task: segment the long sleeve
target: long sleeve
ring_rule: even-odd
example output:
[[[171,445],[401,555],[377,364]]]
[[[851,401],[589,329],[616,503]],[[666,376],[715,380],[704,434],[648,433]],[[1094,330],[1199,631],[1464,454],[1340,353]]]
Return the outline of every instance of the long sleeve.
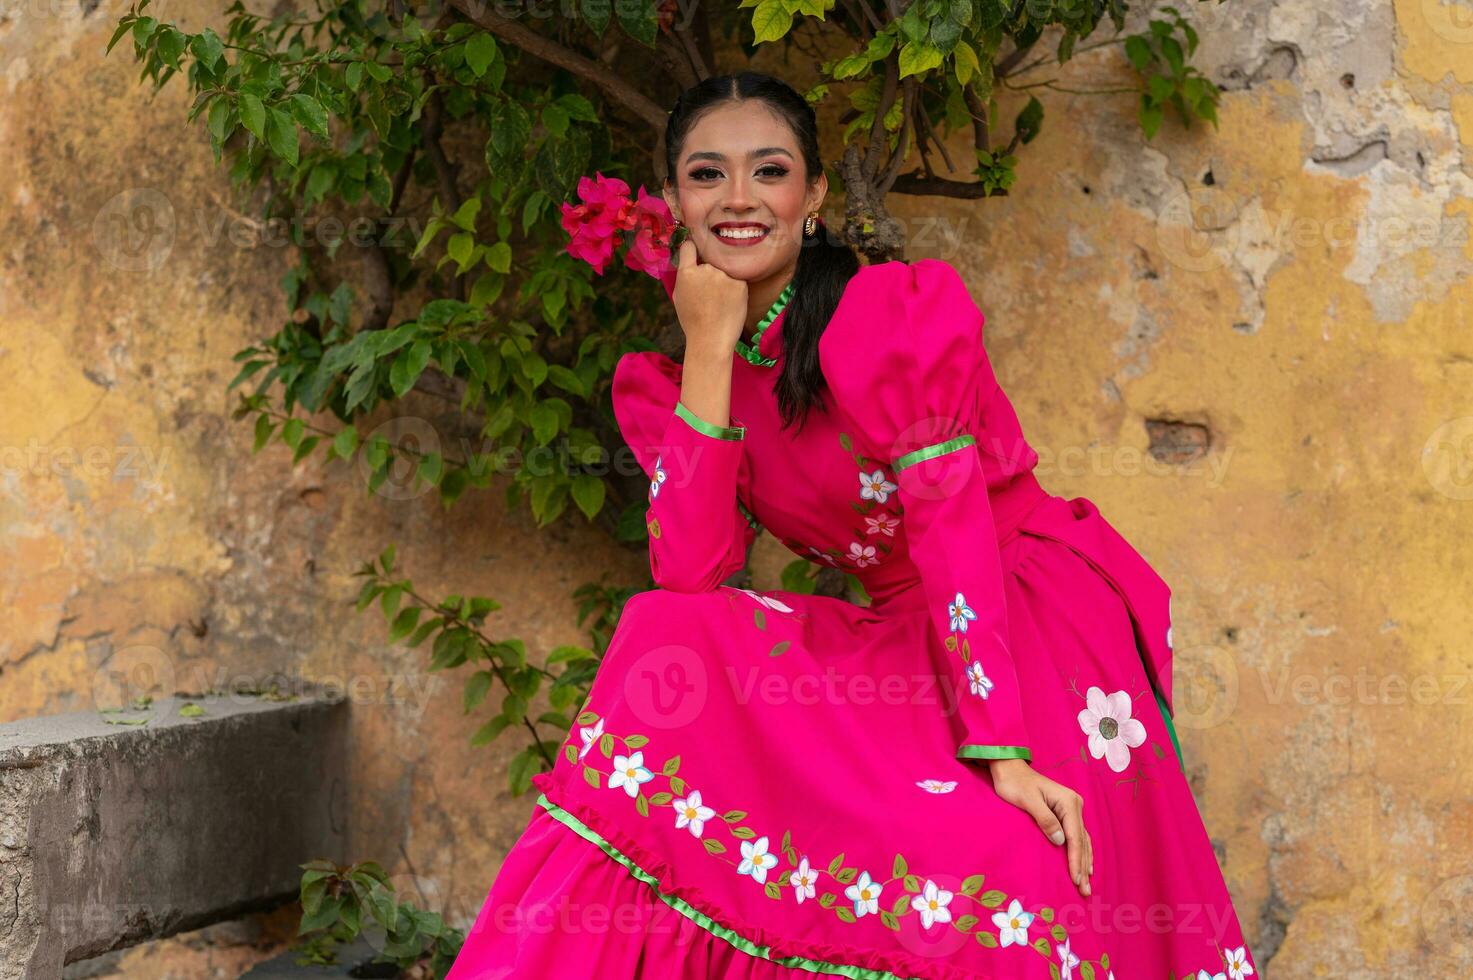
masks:
[[[658,587],[681,592],[711,591],[744,565],[747,550],[758,528],[740,505],[739,487],[745,482],[745,429],[742,425],[716,426],[700,418],[679,401],[680,365],[653,351],[624,354],[615,368],[612,391],[616,418],[627,443],[650,480],[647,519],[651,573]]]
[[[957,691],[959,759],[1032,758],[1010,643],[1003,575],[987,483],[977,445],[986,435],[982,407],[997,385],[982,343],[983,317],[956,271],[942,260],[926,259],[912,263],[890,262],[866,268],[850,285],[819,345],[824,374],[838,405],[894,473],[908,553],[921,579],[928,618],[940,643],[952,654],[953,675],[944,679]]]

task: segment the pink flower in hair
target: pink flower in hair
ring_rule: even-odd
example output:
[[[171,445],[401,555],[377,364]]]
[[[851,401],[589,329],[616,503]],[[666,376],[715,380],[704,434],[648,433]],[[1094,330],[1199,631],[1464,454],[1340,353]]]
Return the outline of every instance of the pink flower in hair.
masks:
[[[669,207],[662,198],[648,194],[642,186],[638,190],[638,198],[634,205],[634,240],[625,257],[626,265],[631,268],[658,277],[669,261],[671,236],[675,226]]]
[[[562,226],[571,237],[567,247],[569,254],[592,265],[596,273],[602,275],[620,240],[621,233],[634,227],[636,219],[634,203],[628,197],[629,187],[624,181],[597,173],[594,178],[581,177],[578,186],[578,195],[583,203],[575,206],[564,202],[561,211]]]
[[[619,179],[606,177],[600,173],[593,178],[584,177],[579,180],[578,193],[583,203],[575,205],[564,202],[561,207],[562,226],[571,238],[566,249],[573,257],[588,262],[598,275],[603,275],[617,248],[622,244],[625,232],[633,232],[632,240],[624,256],[625,266],[659,279],[669,296],[673,294],[676,271],[672,261],[672,239],[676,226],[668,206],[660,196],[648,194],[641,185],[636,201],[629,198],[627,184]]]

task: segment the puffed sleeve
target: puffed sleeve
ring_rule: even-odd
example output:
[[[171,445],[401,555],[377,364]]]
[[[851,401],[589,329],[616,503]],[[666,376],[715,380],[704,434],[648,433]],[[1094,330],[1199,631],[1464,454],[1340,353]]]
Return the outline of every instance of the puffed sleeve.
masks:
[[[1032,758],[1009,640],[1002,570],[986,480],[976,444],[985,437],[982,406],[998,385],[982,344],[983,316],[956,270],[943,260],[923,259],[912,263],[888,262],[866,267],[851,281],[820,342],[820,363],[837,407],[882,459],[890,460],[910,557],[922,581],[928,616],[945,648],[953,654],[961,730],[956,756],[969,759]]]
[[[682,366],[657,351],[626,352],[616,364],[612,384],[613,409],[623,436],[650,481],[647,522],[652,575],[658,587],[681,592],[711,591],[744,566],[747,550],[760,527],[741,502],[738,490],[746,482],[745,429],[734,418],[731,426],[716,426],[700,418],[679,401]]]

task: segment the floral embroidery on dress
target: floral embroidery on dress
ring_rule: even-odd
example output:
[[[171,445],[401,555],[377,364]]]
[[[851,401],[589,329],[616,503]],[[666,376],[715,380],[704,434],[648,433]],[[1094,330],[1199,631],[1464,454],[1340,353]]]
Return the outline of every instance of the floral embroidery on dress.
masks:
[[[614,770],[609,776],[608,789],[622,788],[632,798],[639,795],[639,786],[653,779],[653,773],[643,765],[643,753],[638,750],[629,755],[618,755],[613,758]]]
[[[837,547],[821,548],[811,545],[805,546],[789,539],[783,541],[790,549],[814,561],[851,571],[880,564],[893,550],[885,538],[893,538],[901,523],[899,516],[903,511],[896,494],[899,485],[886,477],[883,463],[856,451],[849,434],[840,432],[839,443],[858,468],[859,494],[850,504],[863,521],[863,526],[851,529],[853,539],[845,551]],[[872,544],[865,540],[875,536]]]
[[[800,857],[790,831],[784,831],[777,852],[769,851],[771,838],[747,826],[748,811],[732,809],[723,813],[710,806],[679,777],[680,756],[672,756],[654,771],[644,764],[644,750],[650,741],[643,735],[620,736],[602,731],[602,717],[585,706],[575,721],[584,747],[597,745],[601,757],[611,759],[613,771],[608,773],[585,761],[581,766],[586,783],[595,788],[605,785],[623,790],[633,799],[636,812],[648,818],[651,806],[673,805],[677,813],[675,830],[689,830],[708,856],[727,863],[762,886],[765,896],[781,901],[785,889],[792,891],[796,905],[810,903],[848,924],[873,914],[892,932],[901,929],[900,917],[915,912],[925,929],[945,923],[989,947],[1028,946],[1051,962],[1056,950],[1062,963],[1081,964],[1068,947],[1070,937],[1049,906],[1026,912],[1020,899],[996,889],[983,890],[985,874],[967,875],[954,892],[942,888],[932,877],[913,874],[904,855],[895,854],[889,878],[880,879],[866,869],[845,865],[842,851],[829,862],[826,873],[836,886],[820,887],[824,876],[811,866],[809,853]],[[1084,963],[1085,975],[1103,976],[1110,967],[1110,957],[1103,953],[1098,960]],[[930,779],[915,783],[930,792],[945,793],[955,789],[956,782]],[[738,842],[739,860],[730,855],[729,845],[706,832],[717,826]],[[562,750],[566,763],[575,765],[584,757],[570,735]],[[1049,924],[1048,935],[1030,941],[1029,929],[1038,918]],[[670,788],[644,796],[643,786],[656,778],[665,778]],[[989,916],[995,931],[983,927],[985,912],[1000,909]],[[959,899],[978,911],[956,910]],[[897,889],[899,893],[883,907],[879,902]],[[629,750],[628,755],[614,753],[618,742]],[[777,870],[785,858],[791,870]],[[831,889],[842,884],[842,893]]]
[[[867,533],[872,534],[877,533],[893,537],[896,529],[900,526],[900,521],[888,515],[882,514],[877,517],[865,517]]]
[[[980,661],[974,661],[967,665],[966,672],[971,693],[985,699],[989,696],[994,687],[994,682],[985,675]]]
[[[1066,939],[1057,949],[1060,960],[1059,968],[1061,980],[1072,980],[1074,967],[1080,964],[1078,956],[1074,955],[1070,947],[1070,941]]]
[[[917,781],[916,785],[931,793],[938,794],[948,793],[954,790],[958,784],[956,781],[945,781],[934,779],[924,779],[926,780]]]
[[[854,914],[856,918],[873,913],[878,913],[878,901],[883,889],[882,885],[873,881],[868,871],[861,871],[857,882],[846,887],[844,894],[854,902]]]
[[[1092,686],[1087,691],[1087,707],[1078,713],[1078,721],[1082,730],[1088,737],[1088,747],[1093,759],[1104,758],[1112,771],[1121,772],[1128,768],[1132,749],[1144,743],[1147,735],[1144,725],[1132,716],[1132,700],[1124,690],[1106,696],[1100,687]]]
[[[861,485],[860,498],[866,500],[872,499],[882,504],[888,500],[890,494],[899,488],[896,484],[886,479],[882,469],[876,469],[871,473],[860,472],[859,481]]]
[[[580,729],[580,735],[583,745],[577,757],[582,760],[602,736],[604,725],[601,717],[596,724],[590,727],[584,727]]]
[[[962,593],[958,590],[953,601],[948,605],[948,614],[952,631],[966,632],[969,622],[977,619],[976,613],[966,602]]]
[[[767,608],[783,613],[790,613],[794,611],[790,606],[770,596],[747,589],[733,587],[736,591],[744,593],[750,596],[756,601]]]
[[[935,922],[945,923],[953,920],[948,906],[954,896],[953,892],[942,889],[932,880],[928,879],[925,883],[921,895],[914,896],[911,900],[911,907],[919,912],[923,927],[929,929]]]
[[[693,837],[700,838],[706,821],[716,815],[714,809],[703,805],[700,790],[692,790],[686,798],[673,800],[672,805],[677,812],[676,829],[683,829],[688,827]]]
[[[655,462],[653,475],[651,481],[649,495],[650,500],[653,501],[657,496],[662,485],[666,480],[666,472],[662,465],[662,455],[658,455]]]
[[[794,892],[797,903],[801,904],[807,899],[815,898],[815,884],[817,880],[817,873],[811,870],[808,857],[805,855],[799,863],[797,870],[793,871],[789,877],[789,883],[794,888]]]
[[[1246,977],[1256,972],[1248,959],[1248,955],[1245,947],[1240,946],[1225,953],[1227,972],[1232,980],[1242,980]]]
[[[778,862],[777,856],[767,852],[768,838],[763,836],[754,841],[743,841],[740,845],[742,860],[737,869],[737,873],[749,875],[759,883],[765,883],[768,869],[775,867]]]
[[[1028,929],[1034,920],[1035,914],[1023,910],[1021,903],[1018,899],[1013,899],[1006,911],[995,913],[992,917],[992,921],[999,929],[999,943],[1003,948],[1014,944],[1028,946]]]

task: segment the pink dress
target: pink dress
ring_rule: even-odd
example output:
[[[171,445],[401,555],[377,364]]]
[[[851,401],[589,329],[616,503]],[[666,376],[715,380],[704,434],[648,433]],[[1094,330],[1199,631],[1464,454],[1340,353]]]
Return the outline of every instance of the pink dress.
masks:
[[[492,887],[448,980],[505,978],[926,978],[1241,979],[1256,972],[1184,773],[1171,724],[1170,588],[1086,498],[1049,495],[1031,472],[1037,460],[985,356],[981,314],[953,267],[933,259],[869,265],[852,278],[818,346],[829,410],[812,412],[803,431],[782,430],[772,385],[782,362],[783,294],[733,364],[731,424],[713,426],[678,403],[681,366],[658,352],[627,353],[616,366],[612,399],[621,430],[651,480],[647,521],[655,588],[628,601],[592,689],[550,772],[534,777],[537,805]],[[1027,814],[996,796],[984,759],[1016,757],[1081,794],[1096,857],[1090,897],[1079,895],[1065,857]],[[800,556],[854,573],[870,597],[869,605],[785,591],[758,593],[719,584],[743,565],[746,547],[763,528]]]

